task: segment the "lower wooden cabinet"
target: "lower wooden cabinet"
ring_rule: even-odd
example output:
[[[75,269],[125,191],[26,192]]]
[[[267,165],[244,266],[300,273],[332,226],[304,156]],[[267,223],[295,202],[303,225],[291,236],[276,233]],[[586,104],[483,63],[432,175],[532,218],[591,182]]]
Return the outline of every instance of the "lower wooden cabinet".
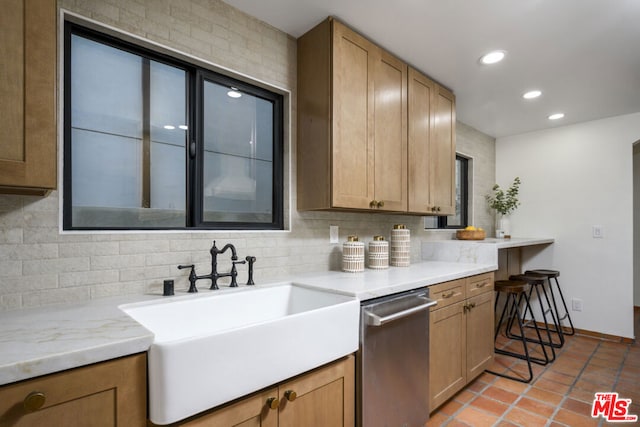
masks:
[[[355,397],[354,356],[347,357],[268,389],[249,396],[222,408],[213,410],[175,425],[189,427],[276,427],[298,427],[302,426],[325,427],[353,427],[355,420]]]
[[[0,387],[0,426],[5,427],[53,427],[84,426],[100,427],[117,426],[145,426],[147,409],[146,392],[146,354],[140,354],[45,376]]]
[[[432,308],[430,314],[430,411],[436,409],[480,374],[492,363],[494,354],[494,342],[493,273],[488,273],[430,286],[430,298],[438,301],[438,305]]]

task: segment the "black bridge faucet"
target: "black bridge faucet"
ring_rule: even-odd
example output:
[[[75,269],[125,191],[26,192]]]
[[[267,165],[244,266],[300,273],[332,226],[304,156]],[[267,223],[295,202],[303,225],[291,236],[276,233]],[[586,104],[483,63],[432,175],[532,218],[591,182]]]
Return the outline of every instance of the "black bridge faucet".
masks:
[[[210,279],[212,283],[210,289],[219,289],[217,282],[218,278],[225,277],[231,277],[231,282],[230,287],[237,287],[237,264],[244,264],[249,260],[250,269],[248,285],[253,285],[253,262],[255,262],[255,257],[248,257],[244,260],[238,261],[236,249],[233,244],[229,243],[225,245],[222,249],[218,248],[214,239],[212,248],[210,249],[211,259],[211,274],[199,276],[195,273],[195,265],[179,265],[178,269],[190,268],[191,269],[189,277],[190,286],[188,292],[191,293],[197,292],[196,281],[200,279]],[[230,272],[226,273],[219,273],[217,270],[217,256],[226,252],[227,250],[231,250],[231,257],[232,267]]]

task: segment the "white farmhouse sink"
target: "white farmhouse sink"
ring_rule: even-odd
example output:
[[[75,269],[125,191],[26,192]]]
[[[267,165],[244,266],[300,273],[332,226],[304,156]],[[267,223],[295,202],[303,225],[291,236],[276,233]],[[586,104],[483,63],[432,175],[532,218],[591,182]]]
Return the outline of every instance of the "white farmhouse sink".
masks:
[[[169,424],[281,381],[356,351],[358,347],[359,302],[351,297],[309,289],[288,282],[274,286],[243,288],[237,291],[221,291],[125,305],[121,309],[156,335],[148,354],[150,420],[157,424]]]

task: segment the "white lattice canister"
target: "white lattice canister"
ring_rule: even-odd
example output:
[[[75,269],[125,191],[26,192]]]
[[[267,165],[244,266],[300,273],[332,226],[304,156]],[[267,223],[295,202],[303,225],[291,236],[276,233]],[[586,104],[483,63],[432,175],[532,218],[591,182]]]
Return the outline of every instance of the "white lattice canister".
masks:
[[[389,267],[389,242],[385,241],[383,236],[374,236],[374,240],[369,243],[368,263],[369,269],[385,269]]]
[[[391,231],[390,258],[390,265],[398,267],[408,267],[410,264],[411,247],[410,236],[410,230],[406,228],[403,224],[396,224]]]
[[[365,247],[364,243],[359,241],[357,236],[351,235],[353,236],[348,236],[348,240],[343,243],[343,258],[342,256],[343,271],[348,272],[360,272],[364,271],[365,261]]]

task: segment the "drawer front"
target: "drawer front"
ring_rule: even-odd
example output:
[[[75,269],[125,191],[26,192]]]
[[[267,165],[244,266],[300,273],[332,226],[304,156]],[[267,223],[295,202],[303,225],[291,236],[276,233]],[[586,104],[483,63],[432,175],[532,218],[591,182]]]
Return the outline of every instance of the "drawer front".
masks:
[[[469,298],[481,294],[488,292],[493,291],[494,287],[494,273],[486,273],[466,278],[466,297]]]
[[[445,282],[433,285],[429,287],[429,298],[438,302],[436,306],[431,307],[431,311],[448,306],[465,299],[465,287],[466,279],[459,279],[453,281]]]

